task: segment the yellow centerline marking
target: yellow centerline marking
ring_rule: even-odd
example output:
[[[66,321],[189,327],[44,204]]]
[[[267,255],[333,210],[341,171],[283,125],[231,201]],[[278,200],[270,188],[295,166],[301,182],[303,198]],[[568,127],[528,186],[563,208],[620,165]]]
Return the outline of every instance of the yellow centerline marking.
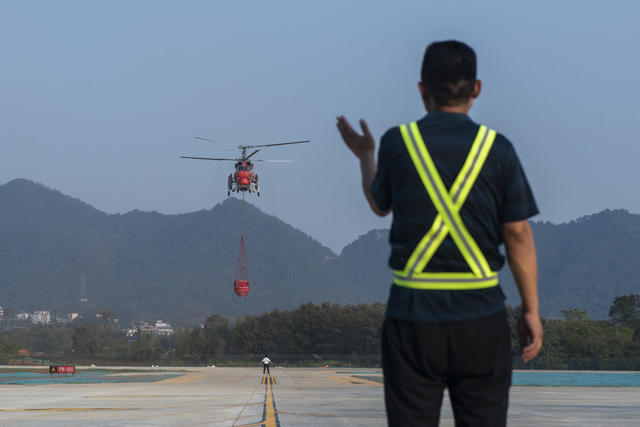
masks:
[[[266,408],[266,412],[265,427],[276,427],[277,425],[275,415],[275,411],[273,402],[273,398],[271,388],[270,373],[268,376],[267,385]]]
[[[251,427],[256,426],[273,427],[277,427],[278,423],[276,420],[276,414],[280,412],[275,411],[275,406],[271,387],[272,383],[275,384],[275,380],[270,374],[263,377],[261,384],[266,384],[266,397],[264,402],[262,403],[265,407],[265,418],[261,421],[256,423],[246,424],[241,425],[236,427]]]

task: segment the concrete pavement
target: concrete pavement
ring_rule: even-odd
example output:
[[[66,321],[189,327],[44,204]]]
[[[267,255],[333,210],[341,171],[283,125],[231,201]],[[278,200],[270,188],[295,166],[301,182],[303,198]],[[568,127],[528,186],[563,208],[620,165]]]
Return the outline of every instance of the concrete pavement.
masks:
[[[174,425],[242,426],[386,426],[382,385],[378,383],[353,377],[351,368],[348,374],[335,370],[306,368],[272,369],[274,381],[262,381],[261,368],[190,368],[177,377],[153,383],[58,384],[28,386],[0,384],[0,425],[34,425],[71,426],[89,425],[108,426],[122,425],[139,426]],[[640,419],[640,388],[512,387],[509,426],[548,426],[552,425],[575,426],[637,426]],[[441,426],[454,426],[449,401],[444,401]]]

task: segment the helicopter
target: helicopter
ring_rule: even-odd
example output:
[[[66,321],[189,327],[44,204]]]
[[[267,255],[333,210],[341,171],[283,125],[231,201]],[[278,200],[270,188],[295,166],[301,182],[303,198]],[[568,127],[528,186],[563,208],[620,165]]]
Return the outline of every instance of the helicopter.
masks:
[[[250,158],[260,151],[260,148],[287,145],[307,143],[311,140],[307,140],[255,145],[237,145],[196,136],[194,139],[232,146],[240,150],[241,154],[241,158],[217,158],[189,156],[180,156],[181,158],[190,159],[220,161],[234,161],[235,173],[228,175],[227,190],[227,195],[230,196],[231,192],[241,192],[256,193],[259,198],[260,190],[257,173],[254,170],[254,166],[253,162],[264,162],[279,163],[294,162],[291,160],[266,160],[256,159],[250,160]],[[257,148],[257,149],[247,155],[247,150]]]

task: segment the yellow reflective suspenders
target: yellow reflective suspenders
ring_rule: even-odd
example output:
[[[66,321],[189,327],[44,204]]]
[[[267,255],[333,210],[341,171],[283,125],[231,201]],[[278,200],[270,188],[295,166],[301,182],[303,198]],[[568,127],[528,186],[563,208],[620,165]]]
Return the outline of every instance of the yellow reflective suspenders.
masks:
[[[438,213],[431,227],[416,247],[403,270],[394,270],[394,284],[415,289],[454,290],[463,290],[487,288],[498,285],[498,273],[491,270],[484,255],[462,221],[459,213],[488,155],[496,136],[496,131],[480,126],[470,151],[461,170],[453,183],[451,189],[447,190],[425,145],[416,122],[401,126],[400,130],[407,149],[423,184]],[[430,260],[449,233],[463,256],[471,271],[467,272],[435,272],[431,273],[423,271]]]

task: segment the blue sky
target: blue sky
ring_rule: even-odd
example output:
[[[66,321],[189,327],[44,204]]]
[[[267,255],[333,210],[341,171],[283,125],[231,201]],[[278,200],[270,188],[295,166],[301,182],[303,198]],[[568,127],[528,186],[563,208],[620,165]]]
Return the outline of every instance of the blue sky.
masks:
[[[477,51],[484,90],[470,116],[511,138],[524,165],[542,213],[537,219],[561,222],[608,208],[624,208],[640,214],[640,198],[637,193],[640,123],[638,111],[640,63],[638,52],[640,3],[631,1],[598,2],[420,1],[236,1],[56,1],[3,1],[0,6],[0,184],[19,177],[36,180],[111,213],[136,209],[178,213],[212,207],[226,198],[225,184],[232,164],[180,160],[179,155],[232,156],[226,147],[195,142],[191,137],[198,135],[239,144],[267,143],[295,139],[311,139],[313,144],[265,150],[261,158],[296,160],[291,164],[260,164],[262,198],[248,198],[266,212],[277,216],[337,251],[367,230],[389,226],[390,218],[379,219],[369,212],[361,192],[357,162],[342,145],[334,126],[336,115],[344,114],[353,121],[364,116],[377,137],[390,127],[424,115],[416,86],[423,51],[430,41],[453,38],[465,41]]]

